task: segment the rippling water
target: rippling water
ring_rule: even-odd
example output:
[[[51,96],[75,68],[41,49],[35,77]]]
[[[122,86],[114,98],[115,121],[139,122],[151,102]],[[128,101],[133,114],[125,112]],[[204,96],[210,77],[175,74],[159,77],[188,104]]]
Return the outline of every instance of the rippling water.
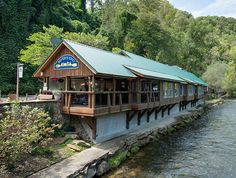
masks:
[[[146,146],[136,155],[128,160],[117,170],[103,177],[114,178],[124,178],[128,177],[139,178],[212,178],[236,178],[236,101],[234,100],[225,102],[227,103],[212,110],[205,116],[199,120],[195,121],[189,126],[169,136],[162,139],[157,142],[151,143]]]

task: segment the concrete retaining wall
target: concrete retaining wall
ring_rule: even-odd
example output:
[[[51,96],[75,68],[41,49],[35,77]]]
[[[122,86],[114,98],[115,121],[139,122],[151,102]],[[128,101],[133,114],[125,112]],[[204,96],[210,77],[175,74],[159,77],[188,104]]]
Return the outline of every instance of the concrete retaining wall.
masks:
[[[123,113],[118,113],[102,116],[96,117],[97,121],[97,135],[96,140],[94,140],[95,143],[99,143],[116,137],[122,135],[126,134],[132,131],[132,129],[139,127],[141,128],[147,124],[147,113],[146,113],[142,116],[140,125],[138,125],[138,123],[137,119],[138,115],[136,114],[132,119],[129,124],[129,129],[126,128],[126,112],[121,112]],[[177,104],[170,110],[170,114],[168,116],[168,111],[167,109],[164,113],[164,117],[162,117],[162,113],[160,111],[158,115],[157,120],[155,120],[155,113],[151,114],[149,118],[149,122],[153,122],[153,124],[158,124],[158,122],[162,120],[172,116],[178,113],[180,113],[179,108],[179,104]],[[186,110],[187,110],[195,108],[196,107],[191,107],[191,103],[189,103],[186,108]],[[91,137],[92,139],[92,131],[88,129],[86,129],[86,130]],[[185,111],[185,110],[181,111],[181,112]]]

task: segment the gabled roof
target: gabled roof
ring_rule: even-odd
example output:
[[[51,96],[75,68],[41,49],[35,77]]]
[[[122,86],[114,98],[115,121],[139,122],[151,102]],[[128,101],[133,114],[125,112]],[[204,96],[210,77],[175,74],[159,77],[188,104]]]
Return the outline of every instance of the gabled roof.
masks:
[[[143,57],[126,51],[123,51],[121,53],[126,55],[124,56],[128,56],[133,59],[133,63],[132,66],[135,67],[140,68],[144,68],[153,71],[170,75],[179,77],[180,78],[185,80],[189,83],[193,83],[202,85],[207,86],[209,85],[192,73],[186,71],[175,66],[171,66],[164,64],[158,62],[153,60],[149,59]],[[190,81],[192,82],[189,82]]]
[[[120,76],[127,77],[137,77],[132,72],[123,66],[128,60],[133,60],[128,57],[127,57],[107,51],[96,48],[89,46],[81,44],[68,40],[64,40],[65,44],[73,51],[77,53],[77,55],[83,58],[96,72],[96,74],[103,74]]]
[[[82,59],[87,66],[93,70],[95,74],[101,74],[133,78],[136,77],[137,73],[147,77],[165,79],[180,82],[186,81],[191,84],[193,80],[193,83],[207,86],[207,84],[199,78],[193,74],[184,70],[179,69],[178,67],[174,67],[157,62],[153,60],[142,57],[126,51],[121,52],[123,55],[110,52],[96,48],[85,45],[68,40],[63,40],[61,44],[64,44],[81,59]],[[44,63],[41,67],[46,64],[47,60]]]

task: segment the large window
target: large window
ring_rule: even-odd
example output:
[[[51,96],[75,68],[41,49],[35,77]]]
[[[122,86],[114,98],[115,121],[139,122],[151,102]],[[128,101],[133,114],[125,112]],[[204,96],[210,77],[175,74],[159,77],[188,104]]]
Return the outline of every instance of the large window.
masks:
[[[163,82],[163,97],[166,98],[172,98],[174,96],[173,89],[173,83],[167,82]]]
[[[183,96],[185,91],[185,88],[183,84],[180,84],[180,88],[179,92],[180,96]]]
[[[175,83],[174,86],[174,91],[175,97],[179,97],[179,95],[180,85],[177,83]]]

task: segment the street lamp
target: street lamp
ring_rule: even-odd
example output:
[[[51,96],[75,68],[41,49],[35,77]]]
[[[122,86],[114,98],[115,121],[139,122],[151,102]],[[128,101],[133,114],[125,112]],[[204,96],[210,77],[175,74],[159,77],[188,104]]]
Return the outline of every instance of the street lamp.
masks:
[[[16,98],[18,101],[19,97],[19,86],[20,78],[23,78],[23,64],[18,62],[17,65],[17,78],[16,93]]]

